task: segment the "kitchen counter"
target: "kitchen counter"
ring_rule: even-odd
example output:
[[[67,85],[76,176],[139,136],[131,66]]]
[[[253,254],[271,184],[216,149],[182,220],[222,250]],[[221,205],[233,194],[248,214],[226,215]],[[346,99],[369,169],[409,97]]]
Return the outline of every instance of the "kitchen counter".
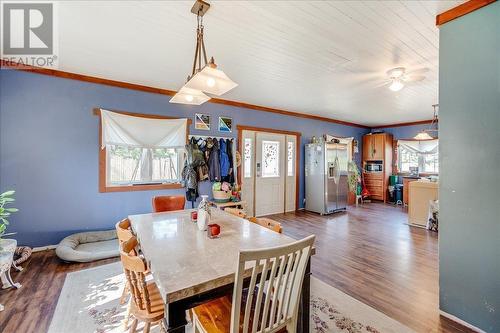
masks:
[[[415,180],[408,183],[408,199],[409,197],[408,206],[408,223],[413,226],[426,227],[427,223],[430,201],[438,200],[438,193],[439,183],[430,181],[425,179],[418,179],[420,180]]]

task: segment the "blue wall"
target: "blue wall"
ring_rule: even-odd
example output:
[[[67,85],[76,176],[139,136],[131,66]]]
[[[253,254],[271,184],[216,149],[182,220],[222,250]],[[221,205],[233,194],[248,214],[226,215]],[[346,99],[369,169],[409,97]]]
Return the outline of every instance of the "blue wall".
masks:
[[[500,197],[499,193],[500,175],[499,171],[500,155],[500,2],[495,2],[469,14],[440,26],[440,84],[440,214],[439,258],[440,262],[440,309],[461,319],[487,332],[500,332]]]
[[[421,131],[425,130],[430,128],[430,124],[422,124],[424,125],[419,125],[403,126],[383,128],[379,129],[385,132],[393,134],[394,139],[411,139]],[[434,137],[438,136],[438,132],[430,132],[429,134]],[[432,129],[437,129],[437,124],[432,125]],[[377,128],[372,128],[372,131],[378,130]]]
[[[319,136],[326,133],[341,136],[353,136],[361,143],[361,136],[369,130],[330,123],[209,103],[196,107],[170,104],[167,96],[11,70],[0,70],[0,191],[14,188],[17,192],[16,207],[21,210],[13,216],[8,230],[18,232],[17,238],[19,243],[34,246],[56,244],[65,236],[76,231],[112,228],[118,220],[128,215],[151,211],[151,197],[157,194],[174,193],[184,194],[184,190],[107,193],[98,193],[98,117],[92,115],[92,109],[96,107],[135,112],[193,118],[195,112],[212,114],[212,132],[190,129],[191,134],[221,135],[215,128],[219,115],[233,117],[233,126],[242,125],[297,131],[302,133],[301,167],[304,163],[303,145],[313,136]],[[304,196],[304,168],[300,167],[299,201],[302,206]],[[205,182],[199,190],[203,193],[209,193],[209,183]],[[236,137],[238,132],[234,131],[229,136]],[[355,157],[359,163],[360,154]]]

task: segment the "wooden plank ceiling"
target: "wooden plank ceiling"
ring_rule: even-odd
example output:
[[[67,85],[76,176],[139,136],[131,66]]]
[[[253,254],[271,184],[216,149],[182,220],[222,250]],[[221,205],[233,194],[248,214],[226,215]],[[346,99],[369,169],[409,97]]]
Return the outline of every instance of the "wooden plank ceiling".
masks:
[[[432,117],[432,105],[438,101],[438,29],[435,25],[435,15],[464,2],[420,0],[391,1],[211,1],[211,8],[205,17],[205,36],[208,56],[213,55],[219,66],[240,86],[222,97],[232,100],[337,119],[371,126],[428,119]],[[194,52],[196,19],[190,12],[193,1],[66,1],[58,3],[59,69],[66,71],[174,90],[181,87],[190,71]],[[412,83],[396,94],[386,88],[386,71],[399,65],[426,77],[423,81]]]

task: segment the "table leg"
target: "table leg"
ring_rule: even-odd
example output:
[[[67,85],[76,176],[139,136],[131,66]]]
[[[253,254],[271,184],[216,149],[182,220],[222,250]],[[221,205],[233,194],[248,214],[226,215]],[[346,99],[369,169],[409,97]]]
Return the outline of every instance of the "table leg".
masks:
[[[186,317],[186,312],[184,308],[174,302],[175,303],[165,304],[165,312],[164,325],[168,333],[185,333],[185,325],[187,324]]]
[[[297,324],[297,333],[309,333],[310,319],[310,279],[311,273],[310,269],[311,263],[311,258],[309,258],[306,268],[302,287],[300,303],[299,304],[299,314]]]

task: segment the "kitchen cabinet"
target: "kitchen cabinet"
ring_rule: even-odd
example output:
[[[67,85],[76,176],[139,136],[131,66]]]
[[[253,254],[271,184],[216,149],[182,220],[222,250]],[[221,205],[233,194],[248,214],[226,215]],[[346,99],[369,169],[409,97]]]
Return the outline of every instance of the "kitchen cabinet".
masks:
[[[392,155],[393,136],[388,133],[376,133],[363,136],[363,145],[362,149],[363,155],[363,161],[362,165],[363,169],[363,177],[366,187],[371,194],[370,199],[379,200],[386,202],[388,197],[388,189],[389,177],[392,173]],[[372,161],[377,161],[377,163],[382,165],[382,171],[367,171],[366,164]]]
[[[412,181],[408,183],[409,187],[408,219],[408,223],[413,226],[426,227],[427,224],[430,201],[438,200],[438,184],[439,183],[421,179],[423,180]]]
[[[366,135],[363,138],[363,160],[376,160],[380,161],[384,160],[385,150],[385,143],[387,139],[387,136],[391,136],[391,147],[392,145],[392,137],[390,134],[382,133]]]
[[[371,195],[370,196],[371,199],[384,201],[384,190],[383,192],[384,184],[384,177],[383,172],[364,172],[364,179],[365,185]]]

